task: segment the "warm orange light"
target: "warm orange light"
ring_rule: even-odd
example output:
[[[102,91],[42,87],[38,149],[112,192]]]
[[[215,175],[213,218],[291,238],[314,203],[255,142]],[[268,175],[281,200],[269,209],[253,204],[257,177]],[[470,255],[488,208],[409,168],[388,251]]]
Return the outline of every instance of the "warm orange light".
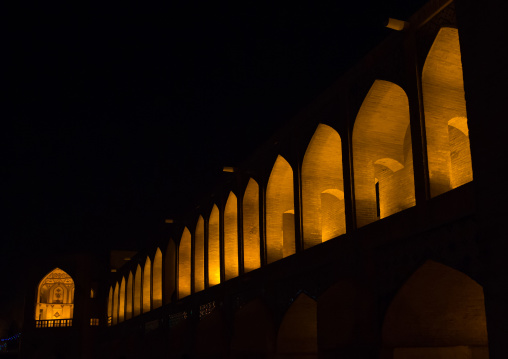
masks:
[[[239,272],[238,261],[238,234],[237,211],[237,198],[233,192],[230,192],[226,205],[224,213],[224,250],[225,272],[225,279],[228,280],[238,276]]]
[[[205,289],[205,283],[204,260],[205,249],[204,240],[204,220],[202,216],[199,216],[196,227],[195,234],[195,268],[194,283],[196,292],[201,291]]]
[[[117,324],[118,322],[118,318],[119,298],[119,283],[117,282],[114,288],[113,297],[113,302],[112,321],[113,325]]]
[[[302,199],[303,221],[304,247],[307,248],[346,233],[345,222],[345,217],[343,183],[341,139],[338,133],[332,128],[326,125],[320,124],[310,142],[304,157],[302,168]]]
[[[37,292],[37,302],[35,308],[35,320],[48,320],[71,319],[73,318],[74,301],[74,293],[75,285],[73,279],[64,271],[58,268],[55,268],[40,281]]]
[[[220,283],[220,243],[219,238],[220,234],[219,229],[219,211],[216,205],[214,205],[209,218],[209,224],[208,253],[208,275],[209,287]]]
[[[143,313],[150,311],[151,307],[151,261],[149,257],[147,256],[143,272],[143,284],[142,303],[143,303],[142,307]]]
[[[125,318],[125,292],[126,284],[125,277],[122,277],[122,279],[119,292],[119,301],[118,318],[118,322],[123,322]]]
[[[164,285],[165,297],[165,304],[170,303],[172,296],[175,291],[176,287],[176,253],[175,244],[173,240],[169,240],[165,256],[165,281]]]
[[[141,270],[141,266],[138,264],[136,271],[135,277],[134,288],[134,300],[133,311],[133,315],[136,316],[141,314],[141,293],[142,289],[141,286],[142,282],[141,277],[142,279]]]
[[[457,29],[449,28],[441,28],[430,50],[423,68],[422,80],[427,146],[427,151],[431,193],[433,197],[469,182],[473,179],[468,128],[459,39]]]
[[[179,254],[178,261],[179,265],[178,298],[182,298],[191,294],[191,235],[186,226],[183,232],[179,246]]]
[[[126,299],[125,318],[126,320],[132,318],[133,310],[133,276],[132,272],[129,272],[126,289]]]
[[[161,249],[157,248],[154,258],[152,278],[152,286],[153,284],[152,293],[152,305],[153,309],[159,308],[162,304],[162,254]]]
[[[376,80],[372,86],[363,102],[356,119],[353,130],[353,168],[354,174],[357,226],[361,227],[378,219],[383,218],[415,205],[413,163],[410,128],[409,123],[409,108],[407,96],[402,88],[391,82]]]
[[[293,170],[290,165],[283,157],[279,155],[274,165],[268,181],[266,196],[266,228],[267,256],[268,264],[295,253],[294,218]]]
[[[247,272],[256,269],[260,267],[260,241],[259,218],[259,187],[257,182],[251,178],[248,183],[247,187],[244,194],[243,203],[243,236],[244,244],[244,271]]]

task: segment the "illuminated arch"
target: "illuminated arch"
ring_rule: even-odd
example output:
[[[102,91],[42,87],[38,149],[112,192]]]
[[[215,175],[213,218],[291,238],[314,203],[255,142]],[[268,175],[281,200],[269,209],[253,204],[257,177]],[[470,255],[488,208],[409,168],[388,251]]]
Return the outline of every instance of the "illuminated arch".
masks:
[[[176,252],[175,245],[174,241],[170,239],[167,246],[165,257],[165,281],[164,285],[165,295],[165,303],[167,304],[171,302],[171,299],[176,288]]]
[[[145,313],[151,310],[151,261],[149,257],[147,256],[143,272],[143,282],[142,305],[142,309],[143,313]]]
[[[107,316],[108,314],[108,326],[110,326],[112,325],[112,321],[113,303],[113,288],[111,285],[110,287],[108,299],[108,311]]]
[[[113,308],[112,319],[113,325],[118,324],[119,303],[119,283],[117,282],[114,288],[113,297]]]
[[[430,181],[431,196],[433,197],[469,182],[473,180],[466,107],[458,30],[451,28],[441,28],[429,52],[423,68],[422,77],[422,85],[426,132],[428,164]]]
[[[179,247],[179,256],[178,260],[179,266],[178,296],[178,298],[182,298],[191,294],[191,235],[186,226],[183,231]]]
[[[139,263],[136,270],[134,285],[134,294],[133,315],[137,316],[141,314],[141,302],[142,294],[141,296],[142,288],[142,280],[141,267]]]
[[[386,217],[415,205],[413,162],[409,116],[409,109],[408,100],[404,90],[394,83],[380,80],[376,80],[364,100],[356,118],[353,131],[353,163],[357,226],[361,227],[378,219]]]
[[[292,168],[289,164],[283,157],[279,155],[276,160],[271,172],[268,182],[266,194],[266,227],[267,261],[270,263],[295,253],[295,237],[294,214],[293,172]]]
[[[449,358],[488,358],[488,343],[483,289],[479,284],[463,273],[439,263],[428,260],[424,265],[417,270],[402,287],[392,301],[386,313],[382,329],[382,336],[383,346],[394,351],[394,357],[401,358],[428,358],[432,357]]]
[[[259,188],[258,184],[254,179],[250,178],[243,197],[243,232],[244,272],[248,272],[260,267],[260,238],[259,215]]]
[[[59,268],[56,268],[43,277],[37,288],[37,300],[35,308],[35,320],[48,320],[71,319],[73,318],[74,301],[74,293],[75,285],[71,276]]]
[[[214,205],[209,218],[208,227],[209,236],[208,237],[208,278],[209,286],[216,285],[220,283],[220,239],[219,216],[219,211],[216,205]]]
[[[238,253],[238,230],[237,207],[237,198],[233,192],[230,193],[226,203],[224,214],[224,251],[225,273],[225,281],[238,276],[239,272]]]
[[[124,321],[125,319],[125,298],[126,284],[125,277],[122,277],[122,278],[119,291],[119,300],[118,317],[118,321],[119,323]]]
[[[195,244],[194,279],[194,284],[195,292],[201,291],[205,289],[205,282],[204,259],[205,253],[204,230],[204,220],[202,216],[199,216],[196,227],[195,232]]]
[[[153,310],[162,306],[162,254],[161,250],[157,247],[154,258],[152,278],[153,285],[152,292],[152,302]]]
[[[288,355],[317,355],[317,304],[315,300],[302,293],[295,300],[287,311],[279,328],[277,338],[277,353]]]
[[[126,289],[126,302],[125,315],[125,319],[131,319],[133,315],[133,276],[132,272],[129,272]]]
[[[305,249],[345,233],[345,216],[342,161],[341,139],[338,133],[332,128],[320,123],[309,144],[305,154],[302,166],[302,208],[304,243]]]

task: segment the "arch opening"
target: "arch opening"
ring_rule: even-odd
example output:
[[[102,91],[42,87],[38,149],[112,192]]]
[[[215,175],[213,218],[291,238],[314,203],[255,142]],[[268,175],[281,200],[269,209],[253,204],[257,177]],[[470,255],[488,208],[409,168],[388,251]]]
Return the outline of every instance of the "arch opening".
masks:
[[[133,312],[133,276],[132,272],[129,272],[126,289],[126,300],[125,315],[125,319],[127,320],[132,318]]]
[[[214,205],[211,212],[209,219],[208,228],[209,233],[208,240],[208,280],[209,286],[216,285],[220,283],[220,239],[219,216],[219,212],[218,207]]]
[[[317,302],[305,294],[301,293],[290,306],[283,319],[278,331],[276,347],[277,354],[287,355],[293,358],[317,358],[318,353],[317,340]]]
[[[151,261],[149,257],[147,256],[143,272],[143,281],[142,304],[142,309],[143,313],[145,313],[151,310]]]
[[[134,294],[133,315],[137,316],[141,314],[141,299],[142,295],[141,293],[142,289],[141,284],[142,286],[142,280],[141,267],[139,263],[136,270],[134,285]]]
[[[224,250],[225,272],[225,281],[238,276],[239,272],[238,249],[238,230],[237,207],[237,198],[233,192],[230,192],[226,204],[224,214]]]
[[[195,292],[201,291],[205,289],[205,277],[204,258],[205,254],[204,229],[204,220],[202,216],[199,216],[196,227],[195,234],[195,259],[194,264],[195,268],[194,273],[194,284]]]
[[[279,155],[276,160],[271,172],[268,182],[266,194],[266,232],[267,254],[267,262],[271,263],[275,261],[286,257],[295,253],[294,203],[293,180],[293,171],[290,165],[283,157]]]
[[[341,137],[333,128],[323,124],[319,124],[306,150],[302,166],[302,204],[304,247],[308,248],[338,236],[346,232],[343,184]]]
[[[427,151],[431,196],[433,197],[472,181],[473,177],[468,127],[461,58],[458,30],[444,27],[440,29],[429,52],[424,65],[422,75],[422,84],[427,146]]]
[[[154,258],[152,278],[153,285],[152,292],[152,304],[153,310],[162,306],[162,254],[161,250],[157,247]]]
[[[413,161],[409,116],[409,106],[407,97],[403,89],[397,85],[388,81],[376,80],[372,86],[363,102],[356,119],[353,130],[353,155],[355,196],[357,225],[361,227],[382,218],[386,217],[415,205]]]
[[[178,298],[180,299],[187,296],[191,294],[191,235],[189,230],[185,227],[183,232],[179,246],[179,264],[178,268],[179,272],[178,291]]]
[[[170,239],[167,246],[165,256],[165,270],[164,289],[165,297],[164,302],[167,304],[172,301],[172,297],[175,291],[176,287],[176,252],[175,245],[174,241]]]
[[[260,238],[259,205],[259,185],[254,179],[250,178],[245,191],[243,199],[243,224],[244,268],[244,272],[248,272],[260,267]]]
[[[483,288],[476,282],[466,275],[442,264],[431,261],[427,261],[424,265],[417,270],[401,288],[392,301],[386,313],[382,329],[382,340],[385,351],[393,351],[393,357],[399,359],[433,357],[449,357],[483,359],[488,359],[488,345]]]
[[[74,306],[74,295],[75,285],[71,276],[59,268],[55,268],[45,276],[39,283],[37,290],[37,299],[35,307],[35,313],[36,327],[71,326],[72,322]]]

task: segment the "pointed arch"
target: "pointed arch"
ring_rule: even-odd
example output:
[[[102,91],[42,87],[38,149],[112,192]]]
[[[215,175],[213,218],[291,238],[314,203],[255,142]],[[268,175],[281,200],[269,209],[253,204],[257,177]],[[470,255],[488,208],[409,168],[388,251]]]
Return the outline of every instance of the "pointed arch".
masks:
[[[279,328],[277,338],[277,353],[288,355],[317,355],[317,302],[302,292],[294,301],[284,316],[283,320]]]
[[[230,192],[226,204],[224,212],[224,250],[225,272],[225,281],[238,276],[239,272],[238,247],[238,235],[237,198],[233,192]]]
[[[133,314],[133,275],[131,271],[129,271],[126,288],[126,300],[125,315],[125,319],[127,320],[132,318]]]
[[[152,304],[153,310],[162,306],[162,254],[161,250],[157,247],[154,257],[153,269],[152,278],[152,286],[153,284],[152,293]]]
[[[180,299],[191,294],[191,235],[186,226],[183,231],[179,247],[179,256],[178,260],[179,266],[178,296],[179,300]]]
[[[343,180],[341,139],[339,135],[332,127],[323,124],[319,124],[307,148],[302,165],[302,208],[304,243],[305,249],[345,233],[345,214]]]
[[[195,292],[201,291],[205,289],[205,281],[204,260],[205,252],[204,229],[204,220],[202,216],[199,216],[196,227],[195,232],[195,254],[194,267],[194,284]]]
[[[133,316],[137,316],[141,314],[141,303],[142,293],[141,295],[142,289],[142,278],[141,267],[139,263],[136,270],[134,286],[134,295]]]
[[[243,238],[244,268],[244,272],[248,272],[260,267],[260,238],[259,205],[259,185],[254,179],[250,178],[245,191],[243,199]]]
[[[43,277],[39,283],[37,289],[37,300],[35,306],[35,320],[49,320],[72,319],[73,317],[74,301],[74,293],[75,285],[74,281],[70,275],[59,268],[55,268]],[[47,324],[51,326],[51,323]]]
[[[284,258],[295,253],[294,203],[293,180],[293,169],[283,157],[279,155],[276,160],[271,172],[268,182],[266,194],[266,227],[267,259],[268,263]]]
[[[433,197],[469,182],[473,179],[465,97],[458,29],[444,27],[440,29],[429,52],[424,65],[422,75],[422,85],[426,132],[428,164],[431,195]]]
[[[172,297],[175,291],[176,287],[176,247],[174,241],[170,239],[167,246],[166,250],[165,259],[165,281],[164,285],[165,295],[165,303],[167,304],[172,301]]]
[[[353,130],[353,149],[354,181],[357,225],[360,227],[408,208],[415,205],[414,181],[408,99],[403,89],[397,85],[388,81],[376,80],[364,100],[356,118]]]
[[[208,278],[209,286],[216,285],[220,283],[220,239],[219,216],[219,212],[218,207],[214,205],[210,214],[208,225]]]
[[[382,329],[383,346],[392,350],[400,358],[413,357],[489,357],[473,355],[480,352],[487,353],[488,343],[483,289],[479,284],[463,273],[437,262],[427,261],[413,274],[401,288],[392,301],[386,313]]]
[[[113,310],[112,319],[113,325],[114,325],[118,324],[119,304],[119,284],[117,281],[116,284],[114,288],[113,297]]]
[[[108,300],[108,313],[107,311],[108,319],[108,326],[111,326],[112,324],[113,303],[113,286],[110,286]]]
[[[142,304],[142,309],[143,313],[145,313],[151,310],[151,261],[149,257],[147,256],[144,267],[143,274],[143,281]]]
[[[118,321],[119,323],[124,321],[125,319],[125,296],[126,284],[125,277],[122,277],[122,278],[119,291],[119,300],[118,317]]]

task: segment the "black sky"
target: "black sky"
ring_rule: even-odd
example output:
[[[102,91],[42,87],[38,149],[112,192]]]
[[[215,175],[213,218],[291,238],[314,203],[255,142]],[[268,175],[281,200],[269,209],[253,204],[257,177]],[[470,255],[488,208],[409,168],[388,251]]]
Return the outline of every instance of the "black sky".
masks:
[[[2,139],[6,149],[3,162],[5,220],[2,256],[3,269],[21,258],[40,254],[47,250],[46,241],[52,241],[51,250],[57,253],[83,250],[142,247],[159,234],[163,219],[175,215],[182,207],[206,194],[219,177],[222,166],[238,164],[279,128],[389,33],[381,24],[389,17],[406,19],[426,1],[407,0],[344,2],[335,0],[264,4],[258,1],[203,2],[117,3],[104,2],[100,5],[41,3],[37,6],[14,9],[9,20],[5,53],[9,104]]]

